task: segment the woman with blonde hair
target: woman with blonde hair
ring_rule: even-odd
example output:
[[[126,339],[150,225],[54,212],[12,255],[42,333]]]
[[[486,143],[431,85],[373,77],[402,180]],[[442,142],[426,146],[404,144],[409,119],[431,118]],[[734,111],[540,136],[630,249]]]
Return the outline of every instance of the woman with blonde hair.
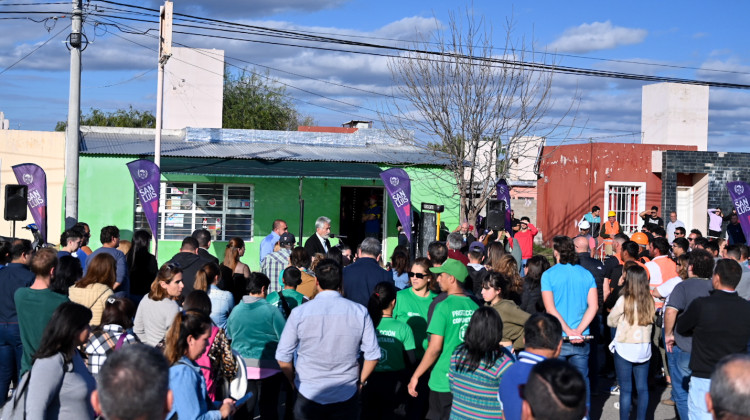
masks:
[[[245,285],[247,280],[250,276],[250,271],[248,266],[240,261],[245,252],[245,244],[243,239],[239,237],[232,237],[227,244],[223,261],[220,267],[223,289],[231,292],[234,298],[234,304],[237,304],[245,293]]]
[[[636,416],[638,420],[645,419],[647,414],[649,393],[648,383],[649,361],[651,357],[651,337],[655,311],[654,302],[649,289],[649,277],[645,268],[633,262],[627,262],[623,268],[625,280],[625,284],[621,294],[607,318],[607,322],[610,327],[616,327],[616,335],[609,347],[614,354],[616,375],[620,389],[620,420],[626,420],[630,418],[633,388],[632,378],[635,377],[635,387],[637,391],[637,401]]]
[[[144,343],[154,347],[163,340],[175,316],[180,310],[177,300],[181,295],[184,286],[182,280],[182,270],[177,264],[167,263],[162,266],[152,284],[149,294],[141,300],[136,313],[133,330]]]
[[[93,315],[91,321],[91,325],[96,326],[100,325],[107,298],[114,294],[113,289],[116,279],[116,262],[114,257],[108,254],[101,253],[95,255],[93,259],[89,262],[87,271],[83,278],[74,284],[69,290],[69,299],[73,302],[81,304],[91,310]]]
[[[228,317],[234,305],[234,300],[231,292],[226,291],[219,288],[218,284],[220,280],[220,268],[215,262],[209,262],[204,265],[197,271],[194,286],[195,290],[206,291],[211,303],[211,307],[210,316],[213,322],[220,328],[225,328]]]

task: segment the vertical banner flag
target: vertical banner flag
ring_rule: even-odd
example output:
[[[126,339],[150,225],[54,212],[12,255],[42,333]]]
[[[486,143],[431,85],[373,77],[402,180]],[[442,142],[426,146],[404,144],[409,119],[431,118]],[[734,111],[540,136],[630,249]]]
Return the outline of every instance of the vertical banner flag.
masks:
[[[20,185],[26,185],[28,189],[27,198],[28,207],[37,226],[44,243],[47,243],[47,192],[46,173],[39,165],[28,163],[11,166]]]
[[[511,221],[511,200],[509,191],[509,187],[504,179],[500,179],[497,183],[496,187],[497,191],[497,200],[503,201],[505,204],[505,230],[510,233],[512,232]]]
[[[727,186],[735,208],[744,234],[746,239],[747,245],[750,245],[750,185],[742,181],[736,181],[732,182],[728,182]]]
[[[392,168],[385,171],[381,172],[380,176],[391,199],[397,215],[401,223],[408,240],[411,242],[412,226],[411,194],[410,179],[408,175],[403,169],[397,168]]]
[[[160,168],[153,162],[145,159],[141,159],[127,163],[128,167],[140,200],[141,205],[154,238],[158,238],[158,213],[160,193]]]

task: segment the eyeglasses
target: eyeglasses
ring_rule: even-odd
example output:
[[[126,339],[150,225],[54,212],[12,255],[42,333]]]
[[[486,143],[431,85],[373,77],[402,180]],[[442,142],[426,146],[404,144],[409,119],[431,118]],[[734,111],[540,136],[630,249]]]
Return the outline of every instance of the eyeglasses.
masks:
[[[415,277],[419,279],[423,279],[425,276],[426,275],[422,273],[408,272],[409,277]]]
[[[167,264],[167,268],[170,270],[178,269],[181,267],[179,263],[173,262],[174,263],[169,263]]]

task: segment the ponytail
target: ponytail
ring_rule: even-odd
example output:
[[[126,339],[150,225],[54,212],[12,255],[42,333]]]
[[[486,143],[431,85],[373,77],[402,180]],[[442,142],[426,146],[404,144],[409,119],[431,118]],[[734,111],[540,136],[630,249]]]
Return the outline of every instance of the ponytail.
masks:
[[[397,289],[392,282],[379,282],[374,288],[373,292],[369,299],[367,307],[370,316],[373,322],[374,327],[377,327],[382,319],[383,315],[383,310],[387,308],[396,298]]]
[[[173,322],[166,335],[164,353],[170,365],[175,364],[182,356],[186,355],[188,347],[187,340],[190,335],[196,338],[210,331],[211,321],[207,315],[197,311],[188,311],[186,312],[178,312]]]
[[[209,262],[204,265],[196,272],[194,285],[194,289],[197,290],[208,291],[209,286],[214,283],[214,281],[220,273],[220,270],[217,264],[213,262]]]

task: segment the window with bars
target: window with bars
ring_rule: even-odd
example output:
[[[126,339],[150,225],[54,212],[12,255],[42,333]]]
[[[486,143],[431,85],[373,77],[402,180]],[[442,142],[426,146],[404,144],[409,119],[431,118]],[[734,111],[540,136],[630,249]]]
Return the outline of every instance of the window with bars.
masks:
[[[646,186],[646,182],[605,182],[605,199],[604,214],[606,215],[610,211],[615,211],[617,220],[620,224],[624,233],[630,234],[637,231],[642,223],[639,213],[645,210]]]
[[[203,228],[208,229],[212,236],[212,240],[225,241],[233,237],[240,237],[246,241],[252,241],[253,234],[254,194],[253,186],[245,184],[228,184],[184,183],[177,182],[173,183],[161,183],[161,189],[158,224],[161,240],[182,240],[196,229]],[[135,229],[144,229],[150,231],[145,215],[136,194],[135,203]]]

